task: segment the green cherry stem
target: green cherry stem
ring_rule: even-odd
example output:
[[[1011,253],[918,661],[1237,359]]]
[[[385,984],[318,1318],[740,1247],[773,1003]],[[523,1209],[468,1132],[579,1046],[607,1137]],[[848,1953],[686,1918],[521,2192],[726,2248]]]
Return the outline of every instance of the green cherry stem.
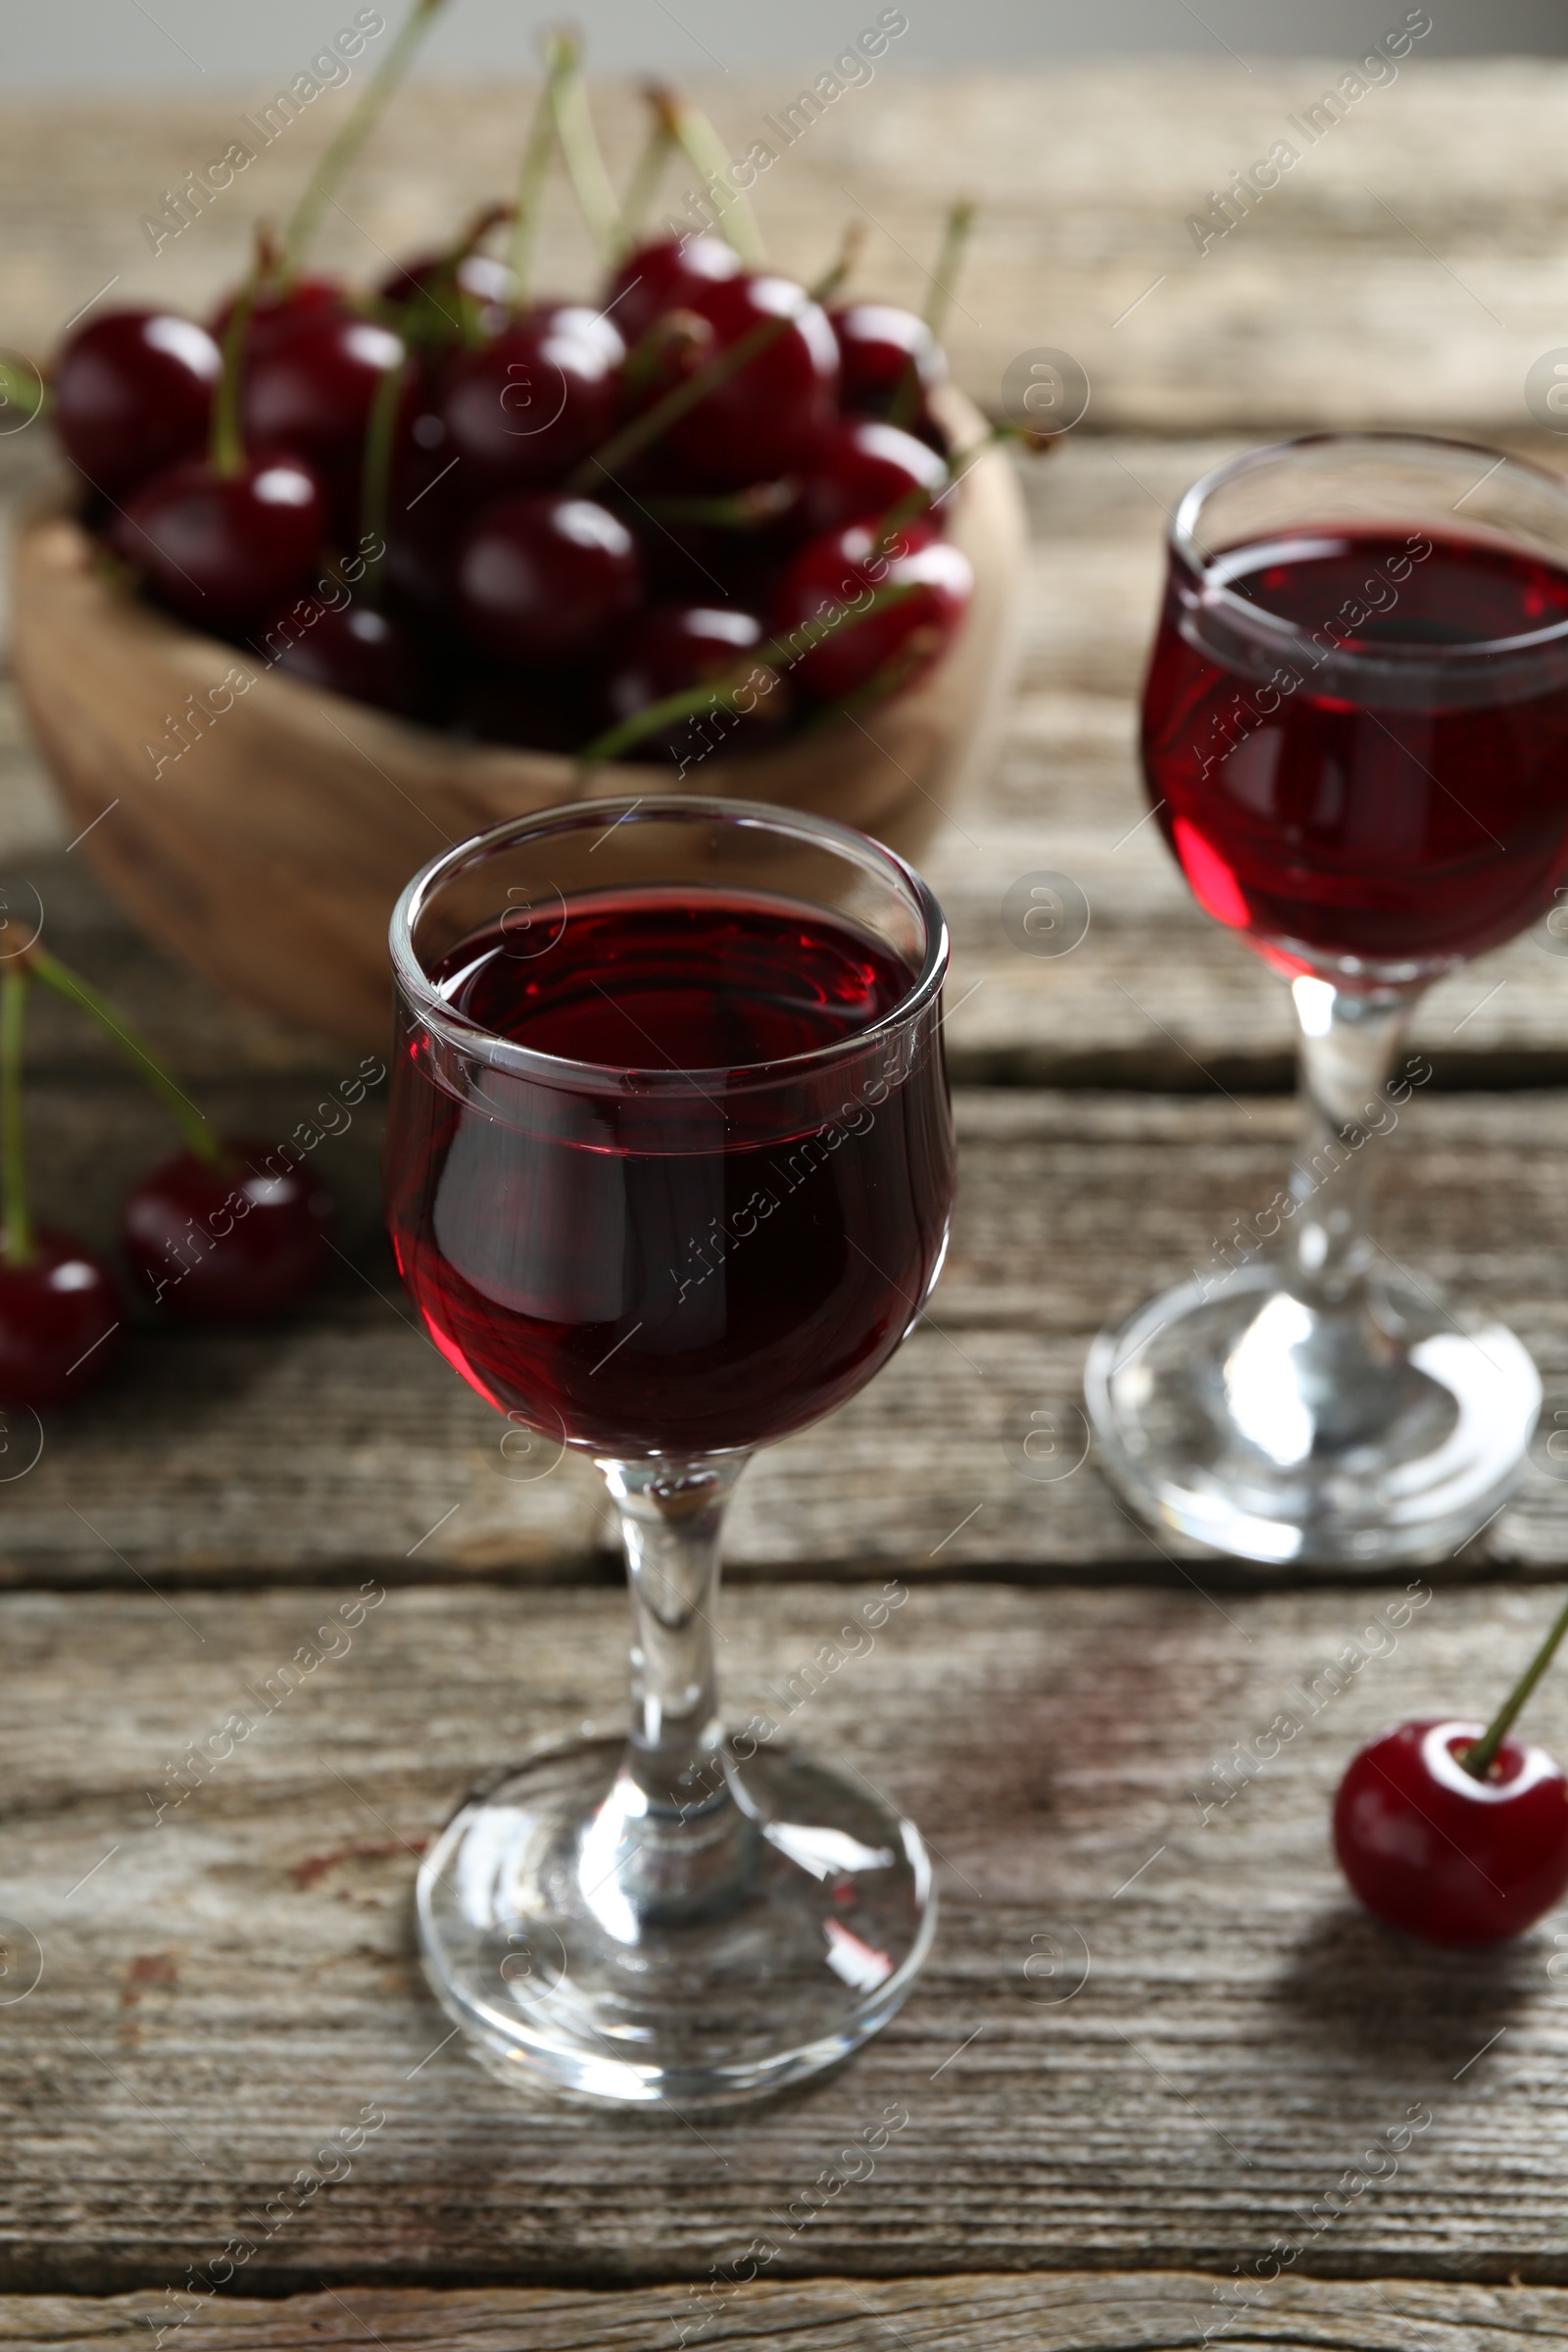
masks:
[[[612,260],[621,247],[620,207],[607,170],[593,124],[581,64],[581,42],[575,33],[559,27],[545,36],[544,52],[549,75],[548,87],[556,134],[573,193],[601,260]]]
[[[580,765],[593,766],[616,759],[650,735],[683,718],[695,716],[712,709],[741,710],[740,699],[759,670],[771,673],[775,678],[827,639],[907,599],[915,590],[914,583],[899,583],[876,588],[863,606],[840,605],[835,612],[808,619],[787,636],[764,643],[720,676],[669,695],[632,714],[597,737],[577,755]]]
[[[325,151],[285,228],[283,248],[284,282],[296,277],[333,192],[380,118],[444,0],[416,0],[386,57]]]
[[[43,948],[34,946],[25,953],[25,970],[89,1015],[111,1037],[163,1102],[194,1155],[215,1168],[227,1166],[225,1152],[204,1117],[137,1036],[127,1028],[115,1009],[92,985]]]
[[[789,512],[799,495],[800,483],[795,477],[790,476],[752,485],[738,491],[712,494],[650,496],[642,502],[650,514],[660,521],[689,522],[731,531],[760,530]]]
[[[558,139],[551,78],[547,75],[531,118],[523,148],[507,259],[514,280],[512,308],[518,317],[528,308],[532,287],[532,267],[543,189]]]
[[[16,409],[24,413],[24,422],[29,423],[51,406],[49,389],[40,372],[26,364],[18,365],[16,361],[0,357],[0,410]]]
[[[670,125],[676,140],[701,178],[710,201],[718,208],[718,229],[750,270],[764,267],[764,250],[756,216],[746,195],[732,187],[726,175],[731,167],[727,148],[708,116],[677,91],[661,91],[661,98],[668,107]]]
[[[23,1046],[27,979],[25,971],[11,965],[0,978],[0,1262],[19,1271],[31,1263],[36,1252],[28,1206],[23,1110]]]
[[[367,425],[362,473],[360,516],[363,542],[373,540],[383,553],[368,562],[366,591],[369,603],[377,602],[387,534],[390,480],[399,412],[403,395],[416,363],[411,354],[401,365],[386,370],[376,388]]]
[[[268,266],[264,255],[247,277],[235,300],[223,333],[221,369],[212,408],[209,456],[214,472],[229,478],[240,472],[245,458],[240,410],[246,349],[257,291]]]
[[[948,215],[943,241],[930,295],[925,308],[924,320],[933,336],[940,339],[954,296],[958,273],[977,209],[972,199],[962,199],[953,205]]]
[[[845,718],[853,719],[896,697],[939,648],[940,632],[930,628],[916,628],[883,666],[854,692],[819,708],[802,733],[812,735]]]
[[[688,380],[675,386],[652,407],[626,424],[567,477],[564,487],[569,492],[591,492],[600,474],[609,475],[660,437],[675,422],[742,369],[795,323],[795,314],[776,314],[760,320]],[[804,302],[820,303],[830,299],[849,271],[854,247],[858,241],[852,230],[839,261],[804,294]]]
[[[1568,1628],[1568,1602],[1564,1603],[1531,1661],[1479,1740],[1472,1744],[1456,1758],[1467,1772],[1480,1781],[1486,1779],[1509,1730],[1550,1663]]]
[[[637,242],[645,219],[668,160],[678,143],[673,122],[672,103],[661,84],[646,83],[642,92],[653,116],[648,137],[636,163],[620,205],[619,237],[622,250],[630,250]]]

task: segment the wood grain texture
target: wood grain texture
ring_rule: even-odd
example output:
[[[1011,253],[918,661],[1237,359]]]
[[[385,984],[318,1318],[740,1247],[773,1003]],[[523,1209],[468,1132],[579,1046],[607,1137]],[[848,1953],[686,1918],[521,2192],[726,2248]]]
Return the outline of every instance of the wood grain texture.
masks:
[[[883,1584],[834,1592],[803,1585],[728,1598],[720,1658],[731,1711],[768,1710],[790,1738],[837,1754],[910,1809],[934,1844],[945,1911],[930,1968],[901,2017],[841,2075],[757,2112],[659,2120],[540,2103],[476,2068],[419,1985],[409,1942],[415,1851],[476,1774],[536,1740],[621,1718],[624,1610],[609,1592],[392,1591],[343,1639],[317,1637],[358,1588],[178,1596],[179,1619],[147,1593],[0,1598],[9,1699],[0,1731],[0,1862],[12,1986],[36,1985],[0,2008],[0,2285],[20,2292],[177,2287],[240,2237],[246,2292],[390,2285],[700,2282],[765,2237],[768,2278],[960,2270],[1247,2268],[1284,2239],[1290,2274],[1565,2282],[1564,1911],[1509,1948],[1448,1952],[1393,1938],[1349,1907],[1327,1848],[1327,1804],[1350,1748],[1393,1715],[1465,1710],[1503,1686],[1558,1601],[1541,1591],[1439,1592],[1243,1596],[984,1586],[912,1591],[871,1640],[858,1611]],[[184,1750],[237,1713],[252,1729],[158,1821]],[[1568,1685],[1547,1680],[1531,1728],[1559,1753],[1568,1741]],[[1269,1764],[1242,1760],[1281,1713],[1300,1724]],[[338,1650],[291,1690],[281,1669],[307,1644]],[[370,2123],[347,2169],[317,2152]],[[844,2152],[888,2123],[874,2172]]]
[[[733,1575],[852,1576],[878,1562],[919,1578],[998,1572],[1044,1580],[1114,1569],[1177,1580],[1194,1549],[1137,1527],[1084,1454],[1080,1382],[1087,1344],[1100,1325],[1198,1268],[1212,1273],[1284,1181],[1295,1115],[1289,1101],[967,1089],[956,1100],[962,1169],[953,1248],[928,1318],[871,1387],[826,1422],[758,1455],[733,1502],[726,1551]],[[49,1422],[37,1463],[0,1486],[0,1584],[308,1579],[361,1565],[396,1576],[609,1577],[615,1572],[598,1481],[587,1465],[511,1430],[450,1372],[416,1327],[380,1232],[377,1207],[378,1118],[371,1102],[313,1161],[341,1201],[340,1256],[324,1293],[275,1328],[203,1334],[143,1312],[106,1388]],[[1502,1314],[1535,1352],[1550,1392],[1542,1444],[1516,1499],[1447,1574],[1548,1573],[1568,1559],[1568,1468],[1550,1449],[1568,1423],[1568,1096],[1440,1094],[1418,1090],[1384,1153],[1383,1242],[1392,1258]],[[41,1200],[109,1248],[121,1192],[168,1145],[160,1115],[131,1083],[43,1080],[28,1091]],[[317,1095],[292,1077],[213,1090],[212,1108],[224,1126],[279,1141],[309,1122]],[[37,1432],[14,1415],[0,1466],[32,1461]],[[1277,1572],[1237,1564],[1224,1575],[1267,1583]]]
[[[754,2352],[884,2352],[892,2340],[932,2352],[1169,2352],[1221,2339],[1237,2352],[1306,2341],[1344,2352],[1408,2352],[1411,2343],[1443,2352],[1512,2352],[1522,2334],[1547,2347],[1568,2343],[1568,2299],[1560,2289],[1283,2278],[1218,2337],[1220,2280],[1200,2273],[965,2275],[900,2279],[819,2278],[789,2285],[747,2285],[695,2340],[710,2348],[743,2343]],[[449,2291],[355,2286],[269,2302],[234,2297],[204,2313],[190,2340],[216,2352],[370,2351],[371,2346],[437,2352],[667,2352],[689,2298],[681,2287],[591,2292],[545,2288]],[[168,2326],[171,2307],[162,2295],[140,2293],[104,2299],[37,2295],[0,2298],[0,2342],[18,2352],[108,2352],[148,2343],[148,2330]]]
[[[869,86],[848,90],[791,144],[763,129],[801,87],[791,73],[711,74],[696,85],[736,153],[764,135],[782,151],[754,196],[775,259],[809,278],[824,267],[852,217],[867,228],[862,279],[895,299],[924,301],[945,201],[963,190],[979,197],[983,221],[949,328],[960,382],[990,405],[1013,357],[1043,345],[1068,349],[1089,372],[1097,425],[1157,431],[1368,421],[1501,430],[1527,422],[1522,379],[1537,357],[1561,345],[1565,267],[1557,228],[1568,195],[1561,130],[1568,67],[1544,60],[1426,60],[1416,42],[1392,86],[1370,89],[1320,138],[1289,128],[1352,61],[1192,59],[1067,61],[993,74],[911,71],[893,42]],[[184,98],[12,105],[0,140],[0,204],[13,226],[0,262],[0,315],[10,343],[41,351],[111,277],[120,299],[159,299],[203,310],[242,270],[252,219],[286,215],[345,103],[326,94],[185,228],[154,248],[142,219],[238,131],[239,114],[271,96],[270,87]],[[529,91],[499,78],[479,88],[428,83],[410,90],[356,170],[324,226],[320,259],[375,280],[390,254],[425,249],[476,206],[511,190]],[[1299,160],[1230,234],[1200,254],[1188,217],[1283,137]],[[581,288],[596,274],[584,238],[558,190],[549,209],[541,282]],[[595,95],[615,171],[626,169],[641,125],[626,86],[606,82]],[[664,200],[678,210],[689,181],[672,172]]]

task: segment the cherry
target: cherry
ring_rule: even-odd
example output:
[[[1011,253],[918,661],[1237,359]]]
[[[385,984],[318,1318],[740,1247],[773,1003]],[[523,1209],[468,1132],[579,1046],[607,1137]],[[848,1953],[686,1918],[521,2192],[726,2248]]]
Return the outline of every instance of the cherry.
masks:
[[[393,452],[386,521],[386,575],[396,600],[422,623],[442,620],[449,613],[453,596],[451,570],[455,543],[472,503],[464,496],[466,470],[451,449],[445,424],[433,405],[434,393],[420,369],[401,412]]]
[[[732,673],[763,640],[766,632],[757,615],[737,609],[683,605],[653,606],[636,621],[623,662],[608,683],[607,702],[613,720],[623,720],[673,694]],[[664,729],[642,737],[627,757],[640,758],[655,750],[679,759],[702,748],[689,720],[678,720]],[[759,713],[781,699],[776,685],[768,695],[758,695]],[[755,730],[760,719],[749,714],[738,723]]]
[[[1349,1763],[1335,1802],[1334,1834],[1337,1856],[1352,1888],[1369,1910],[1392,1926],[1448,1944],[1489,1942],[1521,1934],[1554,1904],[1568,1886],[1568,1784],[1560,1767],[1541,1746],[1503,1738],[1488,1776],[1478,1780],[1458,1759],[1484,1733],[1480,1722],[1426,1718],[1404,1723],[1366,1744]]]
[[[248,356],[257,358],[290,336],[301,324],[332,317],[350,317],[345,291],[340,282],[332,278],[305,276],[286,285],[274,282],[262,284],[254,291],[252,313],[245,336]],[[238,298],[237,292],[224,301],[211,322],[211,332],[220,347]]]
[[[438,489],[390,518],[387,533],[386,574],[393,597],[405,613],[418,624],[440,624],[450,616],[453,594],[452,577],[456,545],[466,519],[462,509]]]
[[[829,313],[841,359],[841,404],[847,410],[884,416],[902,400],[907,405],[910,423],[923,415],[926,394],[946,377],[948,364],[932,330],[916,315],[896,306],[857,302]],[[914,379],[912,404],[906,386],[911,369]]]
[[[434,251],[394,266],[375,289],[383,302],[402,306],[430,291],[452,265],[449,254]],[[481,302],[504,306],[511,298],[516,281],[506,263],[480,252],[464,255],[456,265],[456,279],[461,289]]]
[[[698,480],[727,489],[781,475],[811,461],[832,418],[838,378],[838,349],[824,313],[794,282],[772,274],[744,274],[692,288],[683,304],[713,330],[712,353],[720,353],[770,319],[790,320],[757,355],[669,426],[668,445]]]
[[[870,418],[845,417],[830,428],[821,458],[808,479],[798,515],[806,535],[815,537],[834,532],[860,518],[883,515],[918,492],[933,500],[946,486],[949,472],[942,459],[926,444],[899,427]]]
[[[65,452],[93,487],[115,498],[205,441],[222,358],[217,344],[199,323],[174,314],[151,310],[121,310],[92,318],[65,345],[53,376],[54,422]]]
[[[643,571],[635,543],[625,525],[604,507],[586,498],[549,494],[502,499],[480,510],[462,539],[456,554],[455,578],[460,612],[472,637],[492,656],[535,665],[579,662],[609,648],[609,641],[639,605]]]
[[[412,630],[366,603],[329,604],[317,597],[304,597],[282,611],[257,637],[258,649],[286,673],[307,683],[411,717],[430,716],[433,698],[426,658]]]
[[[552,305],[537,308],[481,348],[457,354],[443,376],[437,407],[451,451],[463,460],[468,490],[485,493],[552,486],[612,434],[616,419],[624,347],[615,327],[581,306]]]
[[[330,1258],[331,1197],[316,1177],[283,1152],[253,1141],[233,1140],[218,1162],[185,1150],[155,1169],[135,1186],[124,1204],[122,1241],[126,1257],[155,1299],[193,1321],[244,1320],[271,1315],[291,1306],[322,1278]]]
[[[233,472],[220,472],[207,457],[181,460],[136,491],[108,526],[109,543],[164,606],[215,632],[253,620],[296,589],[317,556],[326,519],[322,487],[309,467],[291,455],[247,456]]]
[[[516,276],[506,263],[483,253],[469,252],[454,262],[450,252],[419,255],[388,271],[376,290],[382,302],[404,313],[397,322],[398,331],[422,343],[440,345],[456,339],[471,327],[490,337],[506,330],[516,292]]]
[[[358,465],[372,402],[384,374],[402,365],[406,350],[400,338],[384,326],[350,317],[312,313],[262,350],[251,353],[243,381],[242,414],[246,437],[261,446],[289,449],[322,469]]]
[[[33,1229],[26,1262],[19,1265],[0,1258],[0,1400],[41,1410],[64,1403],[88,1390],[102,1378],[116,1349],[123,1309],[115,1278],[103,1261],[69,1236],[46,1226]]]
[[[673,309],[691,307],[691,296],[704,288],[736,279],[742,274],[742,264],[732,246],[713,236],[694,236],[678,240],[662,240],[642,246],[628,256],[606,288],[605,313],[614,323],[629,349],[637,344],[660,316]]]
[[[836,701],[867,683],[906,648],[917,630],[930,633],[929,659],[941,650],[966,610],[973,583],[972,567],[961,552],[937,536],[930,521],[916,520],[900,526],[885,550],[879,525],[860,522],[808,544],[792,563],[779,585],[772,615],[775,632],[785,638],[806,623],[857,605],[883,588],[904,588],[909,593],[857,621],[849,621],[800,656],[789,671],[815,696]]]
[[[462,675],[454,700],[454,718],[459,730],[483,742],[566,754],[573,753],[590,741],[603,723],[586,681],[570,673],[541,677],[513,669],[502,673],[488,668],[470,668]]]

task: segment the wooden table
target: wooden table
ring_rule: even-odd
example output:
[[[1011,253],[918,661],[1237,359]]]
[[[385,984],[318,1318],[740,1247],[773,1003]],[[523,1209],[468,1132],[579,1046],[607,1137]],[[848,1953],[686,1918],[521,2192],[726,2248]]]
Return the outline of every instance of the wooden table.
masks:
[[[1196,912],[1142,814],[1131,712],[1168,507],[1195,473],[1265,430],[1374,417],[1556,449],[1523,406],[1524,370],[1563,335],[1568,69],[1422,63],[1417,49],[1232,237],[1200,257],[1183,221],[1344,66],[1094,67],[916,84],[888,62],[777,167],[761,204],[780,260],[808,269],[857,205],[872,217],[867,281],[915,294],[941,190],[970,185],[987,207],[953,337],[961,379],[993,402],[1006,359],[1042,344],[1071,349],[1096,387],[1086,429],[1028,477],[1038,532],[1022,685],[995,778],[928,860],[957,936],[952,1020],[964,1174],[955,1249],[931,1316],[884,1378],[836,1419],[757,1461],[735,1510],[723,1669],[738,1709],[798,1673],[871,1589],[903,1596],[876,1642],[801,1704],[799,1727],[910,1806],[937,1850],[945,1917],[930,1970],[901,2018],[842,2075],[751,2115],[656,2123],[527,2101],[466,2059],[417,1979],[408,1901],[416,1853],[473,1775],[501,1756],[621,1707],[623,1614],[602,1506],[576,1464],[519,1483],[489,1417],[412,1328],[375,1219],[375,1106],[321,1154],[343,1209],[335,1279],[283,1330],[214,1338],[138,1329],[121,1373],[0,1496],[0,1897],[21,1997],[0,1996],[0,2343],[220,2345],[427,2346],[1157,2347],[1214,2342],[1500,2351],[1524,2333],[1568,2343],[1568,1918],[1490,1956],[1421,1950],[1382,1935],[1348,1903],[1325,1839],[1327,1799],[1354,1741],[1396,1713],[1484,1705],[1528,1652],[1568,1564],[1568,1484],[1547,1451],[1476,1545],[1417,1577],[1291,1576],[1218,1563],[1133,1525],[1088,1458],[1053,1482],[1024,1474],[1018,1437],[1041,1408],[1069,1426],[1086,1340],[1099,1323],[1196,1262],[1276,1184],[1290,1135],[1289,1034],[1275,983]],[[1536,937],[1435,989],[1417,1030],[1437,1075],[1389,1150],[1385,1245],[1507,1315],[1568,1416],[1568,960]],[[249,213],[282,207],[329,122],[303,122],[233,201],[153,258],[135,222],[243,105],[19,110],[0,138],[0,318],[15,345],[41,348],[98,286],[202,304],[236,264]],[[114,990],[223,1123],[281,1138],[349,1065],[339,1050],[215,999],[145,950],[96,891],[55,816],[8,699],[0,707],[0,851],[8,919],[42,896],[51,944]],[[505,181],[523,94],[490,89],[405,107],[346,193],[335,257],[363,270]],[[163,1145],[159,1117],[92,1033],[37,1004],[30,1115],[40,1190],[106,1241],[118,1193]],[[1092,910],[1083,944],[1058,960],[1016,954],[999,914],[1008,884],[1042,868],[1072,876]],[[254,1696],[354,1592],[370,1602],[349,1649],[265,1712]],[[241,1707],[257,1733],[161,1823],[155,1810],[183,1748]],[[0,490],[10,502],[46,474],[42,434],[0,435]],[[725,84],[710,97],[732,137],[791,91]],[[1302,1735],[1261,1772],[1240,1752],[1287,1705]],[[889,2130],[873,2178],[848,2183],[841,2149],[879,2117]],[[238,2238],[253,2247],[215,2307],[185,2289]],[[1538,1736],[1568,1747],[1568,1687],[1534,1702]],[[363,2130],[346,2175],[311,2189],[318,2149]],[[754,2285],[733,2277],[758,2236],[776,2247]],[[586,265],[555,222],[561,283]]]

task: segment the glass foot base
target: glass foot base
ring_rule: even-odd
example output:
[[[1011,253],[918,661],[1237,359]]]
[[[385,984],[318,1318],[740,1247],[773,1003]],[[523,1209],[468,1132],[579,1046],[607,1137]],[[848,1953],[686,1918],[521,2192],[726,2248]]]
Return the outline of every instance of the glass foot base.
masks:
[[[760,2096],[837,2063],[885,2024],[905,2000],[933,1936],[937,1904],[919,1833],[861,1785],[786,1750],[760,1749],[744,1765],[724,1755],[683,1824],[648,1813],[624,1773],[621,1741],[596,1739],[546,1752],[466,1800],[420,1866],[416,1898],[425,1971],[445,2010],[507,2073],[599,2100],[698,2107]]]
[[[1285,1289],[1285,1268],[1263,1260],[1240,1267],[1206,1294],[1196,1282],[1173,1289],[1093,1343],[1086,1371],[1086,1397],[1106,1469],[1144,1514],[1220,1551],[1258,1561],[1332,1564],[1418,1563],[1450,1556],[1498,1510],[1521,1469],[1543,1396],[1537,1370],[1522,1345],[1501,1325],[1446,1305],[1433,1287],[1396,1275],[1371,1281],[1346,1305],[1320,1309]]]

